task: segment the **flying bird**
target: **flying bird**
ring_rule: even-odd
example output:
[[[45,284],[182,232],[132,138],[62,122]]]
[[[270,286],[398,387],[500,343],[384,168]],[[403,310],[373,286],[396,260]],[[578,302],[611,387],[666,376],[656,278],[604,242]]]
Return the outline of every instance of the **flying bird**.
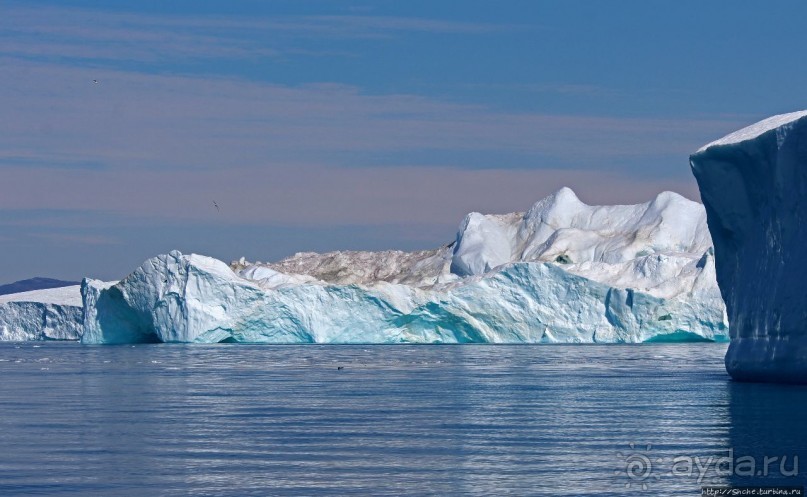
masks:
[[[96,84],[100,83],[99,82],[97,79],[93,79],[93,83]]]
[[[212,202],[214,206],[217,210],[219,212],[220,212],[220,208],[216,201],[214,199],[213,202]]]

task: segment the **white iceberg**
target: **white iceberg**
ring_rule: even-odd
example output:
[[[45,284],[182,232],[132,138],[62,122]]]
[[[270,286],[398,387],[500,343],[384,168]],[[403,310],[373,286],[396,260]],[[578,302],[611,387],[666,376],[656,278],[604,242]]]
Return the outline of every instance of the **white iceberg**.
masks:
[[[78,340],[83,332],[82,319],[82,299],[79,285],[58,288],[23,292],[14,294],[0,295],[0,340],[9,341],[58,340]]]
[[[807,240],[807,110],[772,117],[706,145],[691,157],[692,170],[697,180],[708,216],[708,223],[715,245],[717,279],[726,303],[731,332],[731,342],[726,358],[727,371],[739,380],[807,382],[807,307],[804,302],[807,271],[803,251]]]
[[[673,193],[663,192],[654,201],[639,205],[598,207],[585,205],[567,188],[535,204],[528,212],[498,216],[474,213],[465,217],[454,243],[431,251],[339,252],[324,254],[301,253],[274,264],[251,264],[242,259],[230,266],[213,258],[176,252],[152,258],[118,284],[108,288],[95,280],[85,280],[83,287],[83,343],[178,342],[323,343],[454,343],[458,342],[527,343],[552,342],[575,343],[694,339],[721,340],[727,333],[725,311],[715,280],[711,243],[702,206]]]

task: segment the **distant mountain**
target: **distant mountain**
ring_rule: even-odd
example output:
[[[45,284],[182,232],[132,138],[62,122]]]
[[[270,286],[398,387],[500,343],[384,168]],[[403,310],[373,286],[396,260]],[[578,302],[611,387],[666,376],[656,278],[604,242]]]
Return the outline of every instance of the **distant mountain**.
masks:
[[[0,295],[10,294],[43,289],[57,288],[75,285],[79,285],[81,283],[79,282],[64,281],[50,278],[34,277],[36,278],[27,279],[4,285],[0,285]]]

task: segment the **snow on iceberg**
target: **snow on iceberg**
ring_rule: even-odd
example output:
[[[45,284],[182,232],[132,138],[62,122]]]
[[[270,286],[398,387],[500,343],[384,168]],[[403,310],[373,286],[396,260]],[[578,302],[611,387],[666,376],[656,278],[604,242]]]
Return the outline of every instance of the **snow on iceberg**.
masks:
[[[727,371],[737,380],[807,382],[807,329],[805,325],[807,310],[804,300],[807,271],[803,250],[807,242],[807,110],[772,117],[731,134],[700,149],[690,160],[708,216],[708,223],[714,243],[717,279],[726,304],[731,333],[731,341],[726,358]]]
[[[649,203],[632,206],[595,207],[584,204],[567,188],[537,203],[528,212],[498,216],[470,214],[462,224],[454,243],[429,251],[302,253],[273,264],[251,264],[242,259],[230,266],[213,258],[176,252],[152,258],[118,284],[108,288],[95,280],[85,280],[82,287],[84,343],[176,342],[325,343],[404,343],[637,342],[662,339],[721,339],[727,333],[724,308],[714,277],[714,263],[703,207],[676,194],[665,192]]]
[[[78,340],[82,333],[82,299],[78,285],[58,288],[30,291],[12,294],[0,295],[0,340],[7,341],[63,340]]]

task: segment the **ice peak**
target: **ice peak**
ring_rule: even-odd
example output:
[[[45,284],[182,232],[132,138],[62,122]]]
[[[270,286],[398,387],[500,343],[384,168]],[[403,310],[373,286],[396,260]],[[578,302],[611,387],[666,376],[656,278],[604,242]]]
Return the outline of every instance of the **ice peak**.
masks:
[[[696,152],[700,153],[714,146],[728,145],[738,143],[756,138],[765,133],[796,121],[807,116],[807,110],[803,110],[795,112],[777,115],[768,118],[729,134],[702,147]]]
[[[582,202],[572,189],[568,187],[563,187],[544,199],[546,203],[545,205],[551,206],[556,209],[565,209],[570,208],[575,209],[581,206],[588,206],[583,202]]]
[[[555,213],[563,213],[566,215],[572,215],[582,209],[589,206],[580,200],[571,188],[563,187],[554,193],[537,202],[530,208],[525,217],[531,219],[543,220],[549,218]]]
[[[663,201],[671,201],[688,200],[682,195],[672,191],[662,191],[656,196],[656,200]]]
[[[564,186],[551,195],[549,197],[556,199],[557,202],[568,202],[573,201],[580,202],[580,200],[572,189]]]
[[[658,194],[653,201],[650,202],[649,207],[654,207],[657,209],[665,209],[671,206],[676,206],[683,205],[690,206],[690,205],[699,207],[701,205],[675,192],[669,191],[663,191]]]

